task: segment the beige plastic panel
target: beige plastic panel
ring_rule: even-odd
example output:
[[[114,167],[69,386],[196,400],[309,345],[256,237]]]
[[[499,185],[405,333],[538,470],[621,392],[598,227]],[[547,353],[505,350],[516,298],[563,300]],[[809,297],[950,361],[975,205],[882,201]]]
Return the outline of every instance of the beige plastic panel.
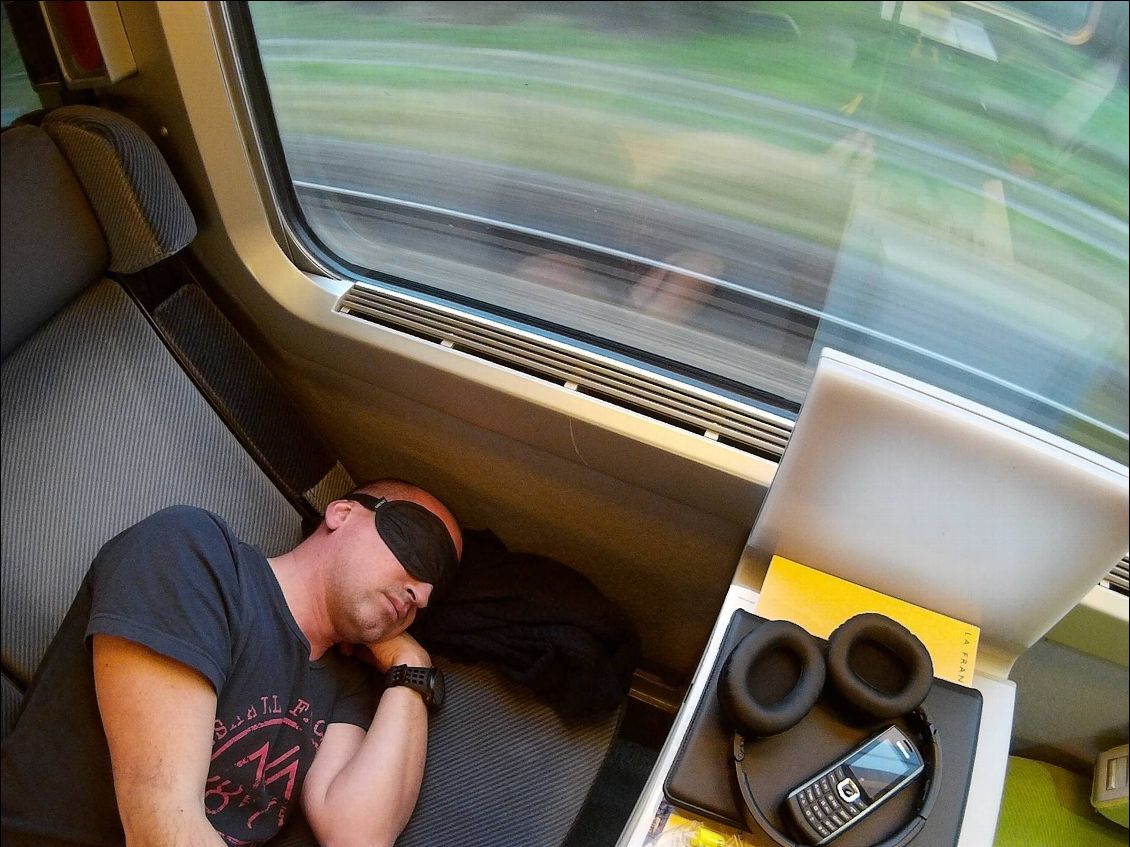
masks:
[[[981,661],[987,657],[1005,672],[1017,655],[1044,635],[1127,551],[1128,469],[1068,442],[920,382],[831,350],[824,350],[796,427],[748,542],[761,568],[775,552],[841,577],[981,626]]]

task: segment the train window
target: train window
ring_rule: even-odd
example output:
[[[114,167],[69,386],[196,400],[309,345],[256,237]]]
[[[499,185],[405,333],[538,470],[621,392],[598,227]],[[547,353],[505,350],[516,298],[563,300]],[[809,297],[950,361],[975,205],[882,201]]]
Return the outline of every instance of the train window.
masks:
[[[294,204],[293,225],[323,267],[428,291],[455,301],[790,414],[803,399],[819,349],[829,345],[918,377],[1126,462],[1128,458],[1127,249],[1127,5],[1054,3],[1093,26],[1082,44],[1024,22],[1020,3],[474,3],[254,2],[233,12],[244,39],[243,69]]]
[[[2,118],[0,125],[7,127],[18,117],[40,108],[40,101],[30,82],[14,39],[6,3],[0,9],[0,56],[2,56],[2,80],[0,80],[0,111]]]

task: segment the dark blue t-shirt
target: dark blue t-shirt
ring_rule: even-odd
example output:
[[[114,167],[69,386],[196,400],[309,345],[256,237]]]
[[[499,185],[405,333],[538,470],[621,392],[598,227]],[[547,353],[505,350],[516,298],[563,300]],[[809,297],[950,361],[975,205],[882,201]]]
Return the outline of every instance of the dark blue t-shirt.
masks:
[[[237,540],[221,518],[199,509],[176,506],[153,515],[109,541],[99,553],[29,689],[17,725],[2,747],[3,830],[37,834],[56,841],[109,845],[122,843],[107,745],[96,702],[89,638],[96,634],[118,635],[179,661],[205,675],[218,694],[211,763],[204,791],[205,809],[213,826],[231,845],[257,844],[276,834],[294,809],[306,774],[329,723],[344,722],[368,728],[375,705],[366,667],[331,650],[316,663],[309,660],[310,646],[290,612],[281,589],[263,553]]]

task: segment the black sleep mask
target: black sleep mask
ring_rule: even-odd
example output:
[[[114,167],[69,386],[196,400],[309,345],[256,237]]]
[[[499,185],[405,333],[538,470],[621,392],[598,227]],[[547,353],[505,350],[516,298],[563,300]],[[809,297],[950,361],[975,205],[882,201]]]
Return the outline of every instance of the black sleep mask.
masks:
[[[415,579],[437,586],[453,573],[458,562],[456,549],[447,526],[437,515],[415,502],[407,500],[390,500],[361,493],[352,493],[344,498],[373,511],[377,532],[406,571]]]

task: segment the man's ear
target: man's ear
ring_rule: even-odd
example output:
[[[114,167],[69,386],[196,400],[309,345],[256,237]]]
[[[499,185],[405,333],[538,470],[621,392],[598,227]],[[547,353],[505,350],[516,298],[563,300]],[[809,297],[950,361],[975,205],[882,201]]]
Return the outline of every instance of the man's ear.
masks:
[[[328,529],[332,531],[342,525],[356,504],[348,500],[334,500],[327,506],[325,514],[325,523]]]

